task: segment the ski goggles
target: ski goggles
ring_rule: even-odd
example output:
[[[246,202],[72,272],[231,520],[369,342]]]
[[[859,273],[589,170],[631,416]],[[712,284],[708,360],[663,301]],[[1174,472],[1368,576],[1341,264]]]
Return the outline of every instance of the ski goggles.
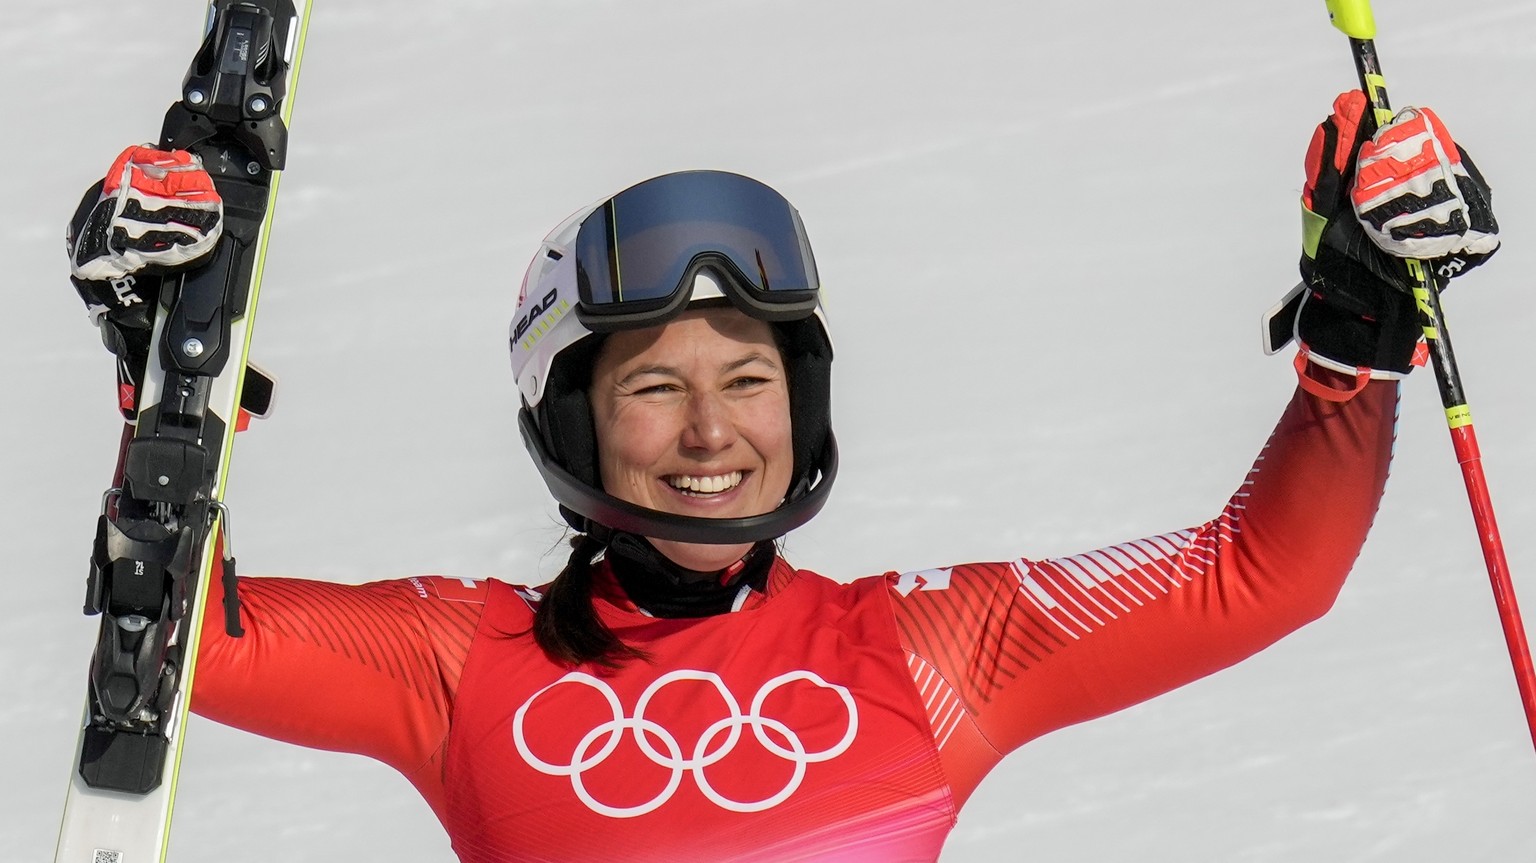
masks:
[[[796,320],[810,315],[818,306],[819,282],[809,243],[797,211],[777,191],[755,180],[725,171],[689,171],[657,177],[624,190],[599,206],[581,222],[574,243],[579,319],[590,331],[603,332],[660,324],[682,311],[693,297],[694,277],[705,270],[717,275],[725,297],[746,314],[767,321]]]

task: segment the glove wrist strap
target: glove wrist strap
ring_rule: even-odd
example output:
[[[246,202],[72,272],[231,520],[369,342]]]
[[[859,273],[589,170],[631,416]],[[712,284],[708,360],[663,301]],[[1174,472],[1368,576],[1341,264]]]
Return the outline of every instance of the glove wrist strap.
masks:
[[[1350,387],[1335,386],[1311,374],[1312,369],[1330,368],[1319,363],[1322,358],[1315,355],[1303,344],[1295,357],[1293,364],[1298,377],[1299,386],[1311,395],[1330,402],[1340,403],[1348,401],[1360,392],[1373,377],[1373,369],[1360,365],[1349,372],[1335,370],[1339,376],[1352,375],[1354,384]]]

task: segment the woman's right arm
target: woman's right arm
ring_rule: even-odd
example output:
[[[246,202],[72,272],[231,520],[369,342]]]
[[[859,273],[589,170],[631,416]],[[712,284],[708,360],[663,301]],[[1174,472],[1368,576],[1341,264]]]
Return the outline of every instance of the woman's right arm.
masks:
[[[238,587],[244,635],[232,638],[225,630],[220,592],[215,586],[207,604],[193,685],[192,709],[207,718],[260,735],[308,747],[363,754],[385,762],[405,774],[436,807],[441,789],[441,763],[455,691],[485,601],[484,583],[438,577],[421,577],[354,585],[284,578],[240,578]]]

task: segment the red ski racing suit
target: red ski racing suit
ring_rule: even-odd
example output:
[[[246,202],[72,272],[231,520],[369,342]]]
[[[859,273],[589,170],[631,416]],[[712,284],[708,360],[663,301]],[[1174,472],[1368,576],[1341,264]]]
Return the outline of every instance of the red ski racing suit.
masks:
[[[194,710],[218,721],[300,745],[367,754],[394,766],[417,787],[442,821],[464,863],[523,861],[933,861],[966,798],[1004,755],[1043,733],[1124,708],[1235,663],[1327,611],[1366,538],[1386,479],[1395,425],[1396,383],[1377,381],[1343,405],[1297,393],[1249,474],[1217,518],[1198,527],[1058,559],[977,563],[838,583],[776,559],[765,587],[728,614],[686,619],[651,617],[630,604],[604,564],[595,565],[596,606],[604,624],[652,657],[611,670],[553,664],[530,634],[539,591],[500,583],[427,576],[355,586],[275,578],[240,579],[245,637],[229,638],[211,600],[195,683]]]

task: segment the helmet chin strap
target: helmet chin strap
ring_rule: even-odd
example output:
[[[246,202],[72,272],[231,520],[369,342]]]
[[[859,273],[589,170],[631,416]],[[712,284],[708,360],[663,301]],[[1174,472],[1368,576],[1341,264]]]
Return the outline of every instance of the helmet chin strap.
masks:
[[[723,545],[754,543],[777,538],[802,525],[817,513],[825,503],[837,471],[838,463],[835,440],[829,430],[825,435],[820,462],[821,477],[801,496],[795,498],[793,489],[790,502],[761,515],[718,519],[659,512],[614,497],[579,480],[555,461],[528,408],[524,407],[519,414],[519,423],[525,445],[533,456],[537,468],[560,505],[560,511],[570,525],[579,532],[595,534],[598,525],[639,535],[681,542]]]

